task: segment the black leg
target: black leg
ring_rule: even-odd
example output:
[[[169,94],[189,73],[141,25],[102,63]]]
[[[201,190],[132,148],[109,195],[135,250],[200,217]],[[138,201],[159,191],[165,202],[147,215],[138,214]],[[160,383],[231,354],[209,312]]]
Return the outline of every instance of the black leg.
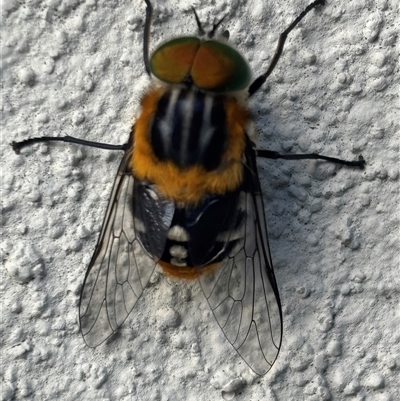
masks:
[[[143,47],[143,56],[145,68],[145,70],[150,77],[151,73],[149,59],[149,46],[150,38],[151,22],[153,13],[153,9],[152,5],[149,0],[144,0],[146,4],[146,17],[144,30]]]
[[[320,155],[315,153],[307,154],[282,155],[278,152],[266,150],[255,150],[258,157],[273,159],[299,160],[304,159],[313,159],[322,160],[343,165],[355,167],[364,168],[366,163],[362,155],[360,155],[356,161],[348,161],[336,158]]]
[[[325,4],[325,0],[316,0],[307,7],[293,22],[280,36],[276,50],[271,62],[266,72],[257,78],[250,86],[248,92],[251,97],[264,83],[268,77],[274,69],[282,53],[284,45],[288,35],[295,27],[306,15],[310,11],[317,6]]]
[[[11,145],[15,153],[19,154],[21,149],[27,146],[29,146],[35,143],[55,141],[66,142],[73,143],[86,146],[99,148],[109,150],[121,150],[126,151],[129,145],[130,144],[118,145],[114,145],[95,142],[83,140],[78,138],[76,138],[69,136],[63,137],[39,137],[27,139],[23,141],[19,142],[12,141]]]

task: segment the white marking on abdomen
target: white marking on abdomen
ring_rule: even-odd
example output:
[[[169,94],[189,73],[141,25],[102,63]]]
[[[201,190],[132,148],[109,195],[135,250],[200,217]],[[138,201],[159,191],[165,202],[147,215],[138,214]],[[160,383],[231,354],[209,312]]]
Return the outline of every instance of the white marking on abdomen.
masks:
[[[175,258],[171,258],[170,262],[172,265],[182,267],[187,266],[187,262],[184,260],[180,260]]]
[[[172,227],[171,227],[169,231],[168,230],[167,238],[178,242],[187,242],[189,239],[189,234],[183,227],[176,225]]]
[[[169,252],[171,256],[180,259],[186,259],[188,255],[187,249],[182,246],[178,245],[174,245],[170,248]]]

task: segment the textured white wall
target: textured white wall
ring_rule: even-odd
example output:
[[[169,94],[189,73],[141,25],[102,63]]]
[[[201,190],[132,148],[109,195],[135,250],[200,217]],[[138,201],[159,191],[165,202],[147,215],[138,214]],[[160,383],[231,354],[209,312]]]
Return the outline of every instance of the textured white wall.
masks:
[[[140,99],[149,82],[142,64],[142,30],[145,8],[141,1],[3,0],[2,5],[3,64],[2,173],[2,216],[3,220],[1,286],[2,320],[2,400],[222,400],[338,400],[343,399],[385,401],[400,399],[399,278],[399,173],[398,169],[399,121],[398,29],[394,26],[400,10],[397,1],[330,0],[324,8],[312,12],[290,35],[281,61],[266,85],[251,102],[261,147],[286,152],[315,152],[352,159],[362,152],[368,165],[364,172],[310,161],[261,161],[259,165],[265,197],[271,248],[284,311],[284,337],[282,351],[272,371],[258,379],[228,345],[219,330],[198,287],[174,281],[158,272],[116,339],[94,350],[84,346],[77,321],[80,288],[98,235],[121,153],[61,144],[37,145],[17,156],[8,145],[10,141],[45,135],[67,135],[111,143],[126,143]],[[226,27],[231,31],[231,41],[248,59],[256,75],[265,69],[274,51],[278,36],[307,4],[306,0],[197,1],[193,2],[202,21],[211,24],[228,13]],[[172,0],[156,4],[151,46],[170,37],[197,32],[189,2]]]

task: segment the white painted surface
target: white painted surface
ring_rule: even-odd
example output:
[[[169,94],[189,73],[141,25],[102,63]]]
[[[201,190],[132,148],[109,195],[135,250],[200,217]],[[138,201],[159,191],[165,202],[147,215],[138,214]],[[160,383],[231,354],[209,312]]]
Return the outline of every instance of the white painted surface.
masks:
[[[1,286],[2,320],[2,399],[69,400],[355,400],[394,401],[400,399],[399,230],[399,138],[398,3],[394,1],[331,0],[322,10],[313,11],[290,36],[281,61],[261,92],[251,100],[260,146],[287,153],[315,152],[354,160],[361,152],[369,164],[364,172],[308,161],[261,161],[259,165],[265,197],[270,243],[284,310],[284,338],[282,352],[270,373],[257,379],[230,347],[217,326],[198,287],[174,281],[157,272],[117,339],[96,349],[86,348],[80,334],[77,319],[80,288],[98,235],[121,153],[62,144],[36,145],[17,156],[8,145],[9,141],[44,135],[71,135],[90,140],[117,143],[126,143],[142,94],[149,82],[142,65],[142,30],[145,8],[140,0],[119,2],[66,0],[28,1],[4,0],[2,4],[3,67],[2,170],[2,214],[3,220]],[[193,2],[202,21],[211,24],[229,12],[226,26],[231,31],[231,42],[241,50],[256,73],[266,68],[280,33],[309,2],[303,1],[197,1]],[[196,32],[189,2],[171,0],[157,3],[151,47],[173,35],[184,35]]]

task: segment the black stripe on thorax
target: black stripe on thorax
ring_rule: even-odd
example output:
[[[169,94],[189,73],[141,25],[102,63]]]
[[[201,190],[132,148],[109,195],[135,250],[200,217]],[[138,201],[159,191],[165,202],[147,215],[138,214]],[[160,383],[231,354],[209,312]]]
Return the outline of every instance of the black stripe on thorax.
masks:
[[[159,100],[154,118],[150,128],[150,141],[154,152],[160,160],[170,160],[182,168],[200,164],[208,170],[216,169],[220,164],[222,155],[227,146],[226,115],[224,104],[224,96],[201,92],[194,88],[172,87],[163,94]]]

